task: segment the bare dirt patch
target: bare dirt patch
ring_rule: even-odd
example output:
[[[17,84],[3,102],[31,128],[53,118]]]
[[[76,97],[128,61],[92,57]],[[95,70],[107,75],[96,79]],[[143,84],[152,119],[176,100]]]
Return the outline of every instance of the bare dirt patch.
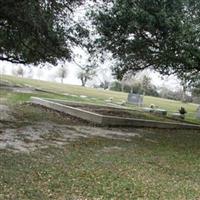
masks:
[[[0,123],[0,150],[8,150],[16,152],[28,152],[33,151],[39,148],[46,148],[51,145],[52,146],[61,147],[67,143],[85,138],[100,137],[112,139],[118,139],[128,141],[132,138],[131,137],[139,136],[139,134],[131,131],[126,130],[112,129],[97,127],[93,127],[86,123],[80,120],[80,124],[78,119],[67,117],[69,116],[62,116],[62,114],[45,109],[41,107],[37,108],[29,107],[31,105],[24,105],[18,106],[18,110],[12,110],[9,106],[0,104],[0,113],[1,118]],[[31,112],[42,112],[47,114],[49,118],[47,118],[42,121],[31,121],[30,117],[34,118],[32,113],[31,116],[27,115],[27,111],[32,108]],[[59,123],[59,118],[62,123]]]
[[[0,121],[14,121],[15,119],[13,115],[12,116],[12,112],[10,108],[8,107],[10,106],[0,104]]]
[[[126,109],[111,107],[104,106],[100,107],[102,106],[88,105],[77,105],[75,104],[70,106],[78,108],[85,110],[99,114],[104,115],[114,116],[125,117],[129,118],[134,117],[137,115],[141,115],[141,112],[134,110],[135,111],[131,111]],[[67,102],[66,105],[68,105]],[[65,104],[64,102],[63,104]]]
[[[82,138],[102,137],[112,139],[118,139],[127,141],[131,140],[131,138],[136,136],[140,136],[140,134],[133,132],[124,132],[117,129],[115,130],[111,130],[98,127],[81,126],[77,126],[63,125],[50,122],[38,122],[31,125],[25,126],[18,128],[8,128],[1,130],[0,137],[0,149],[5,149],[10,150],[16,152],[28,152],[33,151],[39,148],[46,148],[51,145],[52,146],[61,147],[66,144],[70,142],[78,140]]]
[[[0,104],[0,114],[1,118],[0,123],[0,150],[9,150],[15,152],[28,152],[33,151],[40,148],[46,148],[50,146],[54,146],[62,148],[62,146],[70,142],[79,140],[85,138],[101,137],[103,138],[116,139],[126,141],[130,141],[134,137],[140,137],[140,130],[135,129],[127,129],[111,128],[113,129],[92,126],[76,118],[72,118],[69,116],[63,116],[62,113],[53,112],[53,111],[39,107],[36,108],[32,106],[26,104],[22,105],[18,105],[15,109],[10,107],[7,105]],[[43,113],[41,116],[38,114]]]

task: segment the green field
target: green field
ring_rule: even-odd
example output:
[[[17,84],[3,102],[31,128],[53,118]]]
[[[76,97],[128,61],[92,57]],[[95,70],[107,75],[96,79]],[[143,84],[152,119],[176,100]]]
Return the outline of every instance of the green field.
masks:
[[[36,80],[2,75],[1,78],[2,81],[7,81],[14,84],[23,85],[27,85],[45,90],[54,93],[35,93],[34,96],[51,98],[64,99],[70,101],[74,101],[97,104],[104,105],[106,100],[112,97],[114,103],[118,103],[127,100],[127,93],[111,91],[98,89],[88,88],[84,88],[80,86],[63,84],[51,82]],[[144,106],[148,106],[152,104],[156,105],[160,108],[167,110],[169,114],[174,113],[172,112],[177,112],[182,105],[187,111],[186,120],[191,122],[200,123],[200,121],[196,119],[196,111],[199,105],[191,103],[184,103],[177,101],[148,96],[144,96]],[[15,101],[15,99],[23,101],[28,100],[33,94],[17,94],[11,97],[12,100]],[[85,95],[90,98],[85,99],[78,97],[81,95]],[[73,95],[77,95],[77,97],[62,95],[66,93]],[[134,109],[140,109],[139,107],[135,107],[128,105],[127,106]]]
[[[198,200],[200,196],[200,130],[176,130],[121,128],[96,127],[78,119],[41,107],[25,103],[32,96],[61,99],[104,105],[104,100],[113,97],[115,103],[127,99],[127,93],[106,91],[48,82],[5,76],[1,76],[2,82],[24,85],[30,85],[50,92],[39,91],[31,93],[22,93],[14,92],[4,89],[0,90],[0,168],[0,200],[112,200],[153,200],[157,199],[166,200]],[[145,104],[148,105],[152,103],[175,112],[183,103],[163,99],[145,96]],[[193,113],[198,105],[193,104],[183,104],[189,112]],[[62,95],[68,93],[75,95],[86,95],[97,99],[87,99],[76,96]],[[187,118],[194,121],[194,114]]]

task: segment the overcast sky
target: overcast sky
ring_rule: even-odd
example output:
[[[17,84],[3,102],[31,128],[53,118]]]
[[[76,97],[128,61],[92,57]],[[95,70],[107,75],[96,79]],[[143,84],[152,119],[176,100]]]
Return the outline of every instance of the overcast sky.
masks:
[[[61,65],[59,65],[55,67],[47,65],[45,65],[42,67],[32,67],[20,65],[13,64],[6,62],[0,62],[0,73],[3,74],[13,75],[13,71],[14,71],[20,66],[22,66],[25,72],[24,77],[38,79],[43,80],[54,81],[59,82],[60,80],[57,76],[57,72],[60,66]],[[142,72],[148,75],[152,80],[152,83],[158,87],[160,87],[164,86],[171,89],[172,90],[179,90],[181,86],[180,86],[179,82],[176,77],[172,76],[167,77],[169,76],[162,77],[159,73],[150,71],[149,70],[146,72]],[[68,70],[68,74],[66,78],[64,79],[64,83],[79,85],[81,85],[81,81],[77,78],[77,74],[79,70],[80,70],[78,66],[73,63],[65,63],[64,65],[67,69]],[[103,71],[105,72],[101,74],[101,71],[98,72],[98,76],[94,78],[94,80],[89,82],[88,85],[90,86],[95,83],[98,84],[106,75],[109,80],[113,80],[113,78],[111,78],[111,72],[109,68],[109,62],[107,61],[104,66],[103,64],[100,69],[108,69]]]

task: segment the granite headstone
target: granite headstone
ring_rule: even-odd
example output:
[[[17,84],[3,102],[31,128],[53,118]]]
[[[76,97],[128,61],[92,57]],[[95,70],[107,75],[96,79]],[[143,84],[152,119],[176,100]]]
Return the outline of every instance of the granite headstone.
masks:
[[[143,95],[131,93],[129,93],[128,96],[128,103],[140,106],[143,104]]]

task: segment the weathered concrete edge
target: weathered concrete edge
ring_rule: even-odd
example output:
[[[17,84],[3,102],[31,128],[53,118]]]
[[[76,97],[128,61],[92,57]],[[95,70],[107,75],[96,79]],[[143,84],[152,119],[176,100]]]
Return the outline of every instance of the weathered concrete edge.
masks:
[[[103,116],[98,114],[76,108],[72,107],[57,103],[46,100],[39,98],[35,97],[31,97],[31,101],[32,103],[41,105],[54,110],[68,114],[72,116],[80,118],[97,124],[102,124],[102,118]]]
[[[42,105],[49,108],[72,115],[72,116],[76,117],[92,122],[96,124],[107,126],[117,126],[146,127],[152,128],[173,129],[195,129],[200,130],[200,126],[198,125],[186,124],[180,123],[162,122],[151,120],[146,120],[130,118],[126,118],[111,116],[102,115],[87,111],[77,108],[50,101],[46,100],[36,97],[31,97],[31,101],[32,103]]]
[[[162,122],[161,121],[147,120],[128,118],[124,118],[112,116],[103,116],[102,123],[103,125],[108,126],[124,126],[141,127],[155,128],[168,129],[189,129],[200,130],[200,126],[199,125],[195,125],[183,123]]]

